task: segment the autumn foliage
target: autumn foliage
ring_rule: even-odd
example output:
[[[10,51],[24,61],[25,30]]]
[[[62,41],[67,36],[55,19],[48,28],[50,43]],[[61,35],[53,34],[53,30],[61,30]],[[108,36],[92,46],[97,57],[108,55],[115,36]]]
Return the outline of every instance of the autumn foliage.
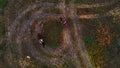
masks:
[[[112,41],[112,40],[115,36],[115,34],[114,33],[110,31],[110,29],[109,25],[100,25],[97,29],[97,40],[99,44],[104,45],[109,45]]]

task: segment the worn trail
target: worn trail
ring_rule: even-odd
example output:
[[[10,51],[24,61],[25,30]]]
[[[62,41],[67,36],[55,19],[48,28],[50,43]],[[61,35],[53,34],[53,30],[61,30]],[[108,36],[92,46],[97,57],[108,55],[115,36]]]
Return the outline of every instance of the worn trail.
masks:
[[[36,60],[40,61],[38,62],[43,62],[54,65],[58,65],[67,61],[68,60],[74,61],[75,63],[76,68],[82,68],[82,64],[87,68],[94,68],[94,67],[91,63],[90,59],[84,44],[81,38],[81,34],[80,23],[79,19],[91,19],[100,18],[108,16],[114,16],[115,11],[116,12],[120,12],[119,7],[117,7],[114,9],[110,10],[110,11],[103,14],[104,15],[96,14],[79,15],[78,16],[76,12],[77,8],[97,8],[106,6],[114,4],[115,2],[106,3],[102,4],[96,4],[90,5],[84,4],[78,5],[76,6],[71,0],[70,4],[66,5],[64,2],[60,2],[59,4],[45,2],[43,3],[40,2],[34,3],[25,8],[20,10],[17,14],[15,19],[12,23],[8,29],[7,38],[7,44],[6,42],[7,49],[6,53],[9,58],[10,56],[10,60],[14,60],[13,57],[10,47],[12,43],[15,47],[15,51],[17,54],[19,60],[24,59],[25,56],[29,55]],[[71,26],[67,28],[63,28],[62,32],[63,36],[63,41],[57,49],[53,49],[47,45],[46,48],[40,48],[42,47],[36,48],[38,47],[35,47],[40,45],[36,42],[38,41],[36,38],[37,33],[41,33],[43,29],[44,24],[48,18],[53,18],[56,20],[58,20],[60,16],[69,17],[72,21]],[[44,13],[43,9],[44,10],[47,7],[55,7],[59,8],[62,12],[63,13]],[[22,54],[27,50],[29,53],[26,55]],[[26,49],[23,49],[23,46],[26,46]],[[12,64],[15,65],[12,62],[10,62],[11,66]],[[26,18],[27,13],[29,16]],[[79,55],[77,54],[78,52],[79,54]],[[49,57],[47,56],[48,54],[49,56]],[[34,10],[36,11],[33,11]],[[42,54],[43,53],[45,54]],[[81,61],[83,62],[80,62]]]

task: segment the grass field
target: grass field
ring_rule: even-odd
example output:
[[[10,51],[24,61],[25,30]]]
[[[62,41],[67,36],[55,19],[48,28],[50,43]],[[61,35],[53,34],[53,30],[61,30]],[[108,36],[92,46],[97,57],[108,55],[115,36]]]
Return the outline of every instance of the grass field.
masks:
[[[44,34],[46,38],[46,45],[55,49],[59,46],[60,46],[60,38],[59,37],[63,28],[62,24],[58,23],[60,22],[56,20],[49,20],[43,25],[45,25],[44,28]]]
[[[84,29],[83,27],[84,32],[83,30],[84,41],[90,57],[91,59],[91,60],[95,66],[96,67],[105,68],[110,66],[108,65],[114,65],[112,66],[117,65],[119,68],[118,64],[119,66],[120,61],[116,61],[119,60],[120,60],[119,58],[116,58],[119,57],[120,56],[119,49],[120,51],[119,46],[117,40],[118,38],[119,40],[120,35],[119,37],[120,33],[120,27],[119,29],[120,25],[120,20],[116,20],[116,21],[110,18],[106,18],[105,20],[101,19],[94,21],[90,21],[87,23],[84,22],[83,25],[84,23]],[[108,33],[106,35],[102,33],[105,33],[101,30],[104,29],[106,33],[107,31]],[[91,22],[93,22],[92,24],[88,24]],[[116,57],[115,59],[113,56],[117,56]],[[100,30],[101,32],[99,33],[98,31]],[[107,28],[105,27],[106,25],[107,27]]]
[[[120,47],[120,12],[116,13],[116,16],[110,17],[101,18],[89,20],[85,20],[81,19],[79,20],[81,29],[82,29],[82,39],[84,42],[91,61],[95,68],[115,68],[116,65],[116,68],[120,68]],[[61,43],[62,35],[61,33],[64,27],[58,22],[60,21],[51,18],[47,18],[45,24],[44,22],[43,30],[43,34],[45,38],[46,46],[50,47],[54,49],[55,49],[59,47]],[[7,0],[0,0],[0,18],[2,14],[4,16],[3,12],[5,11],[9,13],[5,15],[8,17],[10,21],[13,21],[16,16],[15,14],[17,14],[21,7],[23,9],[24,7],[35,1],[33,0],[22,0],[22,1],[19,6],[15,6],[19,4],[18,0],[11,1],[14,3],[9,3],[10,7],[8,6],[7,5]],[[0,66],[4,64],[4,56],[6,49],[5,44],[6,46],[6,37],[5,35],[7,31],[5,26],[7,23],[0,19]],[[75,63],[72,61],[67,61],[62,64],[58,65],[60,67],[53,66],[55,65],[51,65],[44,63],[40,62],[40,64],[37,60],[33,59],[30,61],[33,61],[30,66],[33,68],[41,67],[42,68],[75,68]],[[78,14],[79,16],[79,10],[81,13],[80,14],[88,14],[93,13],[103,14],[110,10],[115,8],[120,3],[115,3],[114,5],[97,8],[90,8],[76,9],[78,10]],[[74,2],[76,5],[85,3],[90,4],[103,3],[111,1],[109,0],[75,0]],[[49,7],[48,8],[44,8],[43,12],[46,13],[54,13],[58,14],[62,12],[57,8],[53,8]],[[15,49],[15,45],[11,43],[10,47],[13,57],[14,58],[18,57]],[[56,4],[64,0],[41,0],[39,1],[45,2],[56,3]],[[29,48],[27,52],[27,46],[23,46],[22,49],[24,51],[23,54],[25,56],[30,54]],[[41,51],[39,54],[50,58],[52,57],[53,59],[53,55],[49,54],[46,54],[43,52],[38,48],[37,52],[38,51]],[[66,5],[73,0],[65,0]],[[8,10],[3,8],[7,6],[9,9]],[[72,23],[70,23],[70,26],[72,26]],[[24,19],[28,19],[23,17]],[[33,42],[35,41],[37,40],[33,40]],[[77,56],[80,58],[79,55]],[[84,67],[84,63],[83,66],[81,67]],[[82,13],[83,10],[84,13]],[[70,22],[72,21],[70,20],[69,20]],[[71,29],[73,28],[71,27],[70,27]],[[82,59],[78,59],[81,60],[83,60]],[[80,61],[81,63],[83,62],[81,61]],[[30,14],[32,14],[31,12]],[[8,68],[10,68],[9,66]]]
[[[0,0],[0,8],[2,8],[6,6],[7,4],[7,0]]]

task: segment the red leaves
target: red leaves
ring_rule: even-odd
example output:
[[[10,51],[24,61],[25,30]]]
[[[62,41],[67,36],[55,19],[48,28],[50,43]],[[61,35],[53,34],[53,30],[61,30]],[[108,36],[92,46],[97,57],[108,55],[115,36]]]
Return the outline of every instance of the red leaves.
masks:
[[[114,37],[115,37],[115,34],[110,32],[110,27],[107,25],[102,25],[98,27],[97,32],[97,41],[102,45],[109,45]]]

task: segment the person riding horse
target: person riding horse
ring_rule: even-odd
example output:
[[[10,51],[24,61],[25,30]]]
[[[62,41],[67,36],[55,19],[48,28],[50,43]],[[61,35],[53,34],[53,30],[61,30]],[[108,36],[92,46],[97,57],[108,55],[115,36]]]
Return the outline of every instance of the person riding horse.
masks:
[[[68,27],[68,23],[65,17],[59,17],[60,22],[64,27]]]
[[[40,44],[41,45],[45,48],[45,45],[47,44],[45,44],[43,36],[39,33],[38,33],[37,37]]]

